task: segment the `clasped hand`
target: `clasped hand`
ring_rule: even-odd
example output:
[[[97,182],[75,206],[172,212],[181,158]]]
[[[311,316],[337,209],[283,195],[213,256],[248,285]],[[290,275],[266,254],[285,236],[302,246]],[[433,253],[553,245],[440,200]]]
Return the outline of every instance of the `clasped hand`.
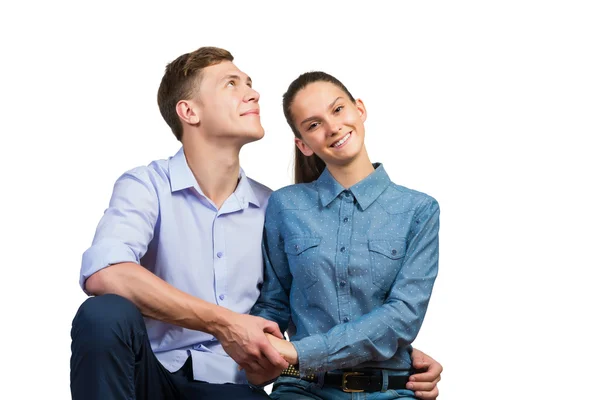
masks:
[[[266,368],[254,369],[245,369],[247,380],[254,385],[260,385],[273,380],[279,376],[284,368],[280,368],[280,366],[271,365]],[[286,363],[294,365],[298,363],[298,357],[297,352],[292,343],[268,333],[264,333],[266,337],[275,350],[285,359]]]

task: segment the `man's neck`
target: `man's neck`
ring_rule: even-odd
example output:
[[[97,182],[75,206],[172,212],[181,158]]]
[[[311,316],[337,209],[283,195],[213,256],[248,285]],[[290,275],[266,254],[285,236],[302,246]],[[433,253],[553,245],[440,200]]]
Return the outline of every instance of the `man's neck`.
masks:
[[[195,140],[184,140],[183,144],[185,157],[190,168],[198,184],[204,195],[212,201],[219,210],[227,198],[234,192],[237,187],[240,167],[239,158],[239,148],[234,146],[229,146],[212,142],[204,141],[196,137]]]
[[[336,181],[342,185],[346,189],[354,185],[362,180],[372,173],[374,169],[372,164],[364,147],[360,154],[348,164],[342,166],[334,165],[328,165],[327,168]]]

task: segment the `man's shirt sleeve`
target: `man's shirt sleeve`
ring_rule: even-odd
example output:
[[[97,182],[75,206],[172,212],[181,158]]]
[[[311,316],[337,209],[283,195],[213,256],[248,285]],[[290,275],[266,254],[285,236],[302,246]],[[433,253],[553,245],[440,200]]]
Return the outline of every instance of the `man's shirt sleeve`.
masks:
[[[152,185],[147,167],[139,167],[124,174],[116,181],[109,205],[99,223],[91,247],[83,254],[80,275],[80,285],[85,292],[85,280],[96,272],[108,266],[119,263],[128,262],[140,263],[141,259],[146,252],[149,244],[153,237],[159,209],[156,188]]]

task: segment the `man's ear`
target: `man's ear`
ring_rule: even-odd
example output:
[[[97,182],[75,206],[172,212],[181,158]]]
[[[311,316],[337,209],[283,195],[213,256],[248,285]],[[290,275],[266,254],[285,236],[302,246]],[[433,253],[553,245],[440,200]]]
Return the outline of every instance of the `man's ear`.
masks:
[[[176,110],[177,114],[182,121],[190,125],[196,125],[200,123],[201,119],[201,114],[200,107],[191,100],[180,100],[176,105]]]

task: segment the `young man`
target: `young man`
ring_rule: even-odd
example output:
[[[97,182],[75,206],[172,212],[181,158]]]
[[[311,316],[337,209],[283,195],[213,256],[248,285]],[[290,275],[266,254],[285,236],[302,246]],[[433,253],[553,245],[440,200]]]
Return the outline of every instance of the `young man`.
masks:
[[[264,333],[282,337],[278,324],[247,314],[259,295],[263,271],[261,244],[265,208],[271,191],[245,176],[239,165],[239,152],[243,145],[261,139],[265,133],[260,121],[259,94],[253,89],[251,79],[236,67],[229,51],[205,47],[179,57],[167,66],[158,93],[158,104],[163,117],[183,146],[175,156],[126,172],[117,180],[109,206],[99,224],[92,245],[83,255],[80,285],[91,296],[79,309],[72,326],[71,389],[73,399],[112,399],[217,398],[246,399],[265,398],[266,394],[247,385],[244,374],[238,367],[255,374],[288,366],[282,356],[270,345]],[[423,382],[414,382],[423,399],[436,398],[441,365],[416,350],[413,356],[415,366],[429,371],[415,376]]]

